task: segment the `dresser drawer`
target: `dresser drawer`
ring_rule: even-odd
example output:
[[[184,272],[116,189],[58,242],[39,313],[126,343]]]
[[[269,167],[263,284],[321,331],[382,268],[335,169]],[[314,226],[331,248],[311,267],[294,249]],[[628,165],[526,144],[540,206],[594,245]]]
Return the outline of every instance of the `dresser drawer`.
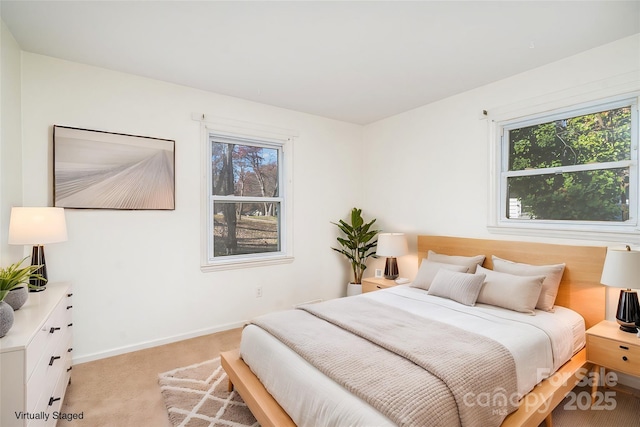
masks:
[[[632,375],[640,375],[640,346],[620,342],[597,336],[587,335],[588,346],[587,347],[587,360],[599,366],[605,366],[611,369]]]
[[[50,416],[48,422],[14,415],[28,413],[35,415],[52,412],[59,409],[69,379],[71,360],[72,329],[71,286],[67,283],[50,283],[45,291],[31,294],[23,307],[14,313],[14,325],[7,335],[0,339],[0,416],[0,426],[5,427],[55,426],[56,421]],[[55,401],[48,405],[52,395]]]
[[[52,394],[57,382],[61,375],[66,370],[65,366],[69,357],[69,350],[71,346],[71,314],[69,296],[61,300],[45,323],[42,329],[46,330],[47,337],[41,342],[45,343],[45,349],[40,351],[38,359],[31,375],[27,377],[27,387],[26,406],[28,411],[32,413],[39,413],[45,409],[49,398]],[[27,348],[27,359],[35,351],[30,344]]]
[[[68,293],[56,306],[51,315],[38,330],[26,349],[26,360],[27,358],[26,373],[28,380],[35,371],[44,353],[49,353],[60,335],[62,335],[72,322],[71,309],[71,297]]]

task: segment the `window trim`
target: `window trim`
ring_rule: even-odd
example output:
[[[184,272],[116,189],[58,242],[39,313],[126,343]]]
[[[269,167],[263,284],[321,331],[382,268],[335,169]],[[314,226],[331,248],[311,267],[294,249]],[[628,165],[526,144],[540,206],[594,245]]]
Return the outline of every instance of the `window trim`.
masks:
[[[194,119],[201,121],[201,155],[202,159],[201,172],[201,271],[205,272],[290,263],[294,261],[293,248],[293,141],[299,134],[295,131],[221,118],[212,118],[198,114],[194,114]],[[273,198],[281,202],[280,219],[281,234],[280,239],[280,251],[257,254],[232,255],[214,259],[211,255],[213,251],[213,242],[210,217],[215,199],[212,195],[211,158],[211,151],[210,134],[222,139],[227,138],[236,142],[245,141],[253,145],[261,145],[272,148],[279,147],[279,191],[280,197]],[[229,196],[215,196],[220,200]],[[238,200],[236,195],[232,200]]]
[[[607,98],[588,101],[553,109],[545,109],[541,105],[537,113],[525,115],[517,114],[510,118],[504,113],[501,120],[490,120],[489,125],[489,136],[491,159],[488,230],[493,233],[516,235],[545,236],[560,238],[588,239],[629,242],[629,238],[637,239],[640,232],[640,223],[638,219],[640,212],[640,179],[638,151],[639,135],[639,92],[634,92]],[[507,218],[507,179],[512,176],[539,175],[541,169],[521,171],[508,171],[508,162],[509,148],[506,136],[509,130],[546,122],[559,118],[572,117],[631,105],[631,121],[632,125],[631,144],[631,160],[605,163],[606,168],[630,166],[630,180],[629,199],[636,202],[629,205],[629,221],[613,223],[601,221],[523,220]],[[596,164],[568,166],[546,169],[547,173],[599,169]]]

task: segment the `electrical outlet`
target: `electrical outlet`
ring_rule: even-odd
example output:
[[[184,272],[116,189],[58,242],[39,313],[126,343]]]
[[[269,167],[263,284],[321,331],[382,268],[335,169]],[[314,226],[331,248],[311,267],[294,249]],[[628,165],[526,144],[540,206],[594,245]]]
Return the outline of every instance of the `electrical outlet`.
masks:
[[[262,288],[263,287],[260,286],[256,287],[256,298],[262,297]]]

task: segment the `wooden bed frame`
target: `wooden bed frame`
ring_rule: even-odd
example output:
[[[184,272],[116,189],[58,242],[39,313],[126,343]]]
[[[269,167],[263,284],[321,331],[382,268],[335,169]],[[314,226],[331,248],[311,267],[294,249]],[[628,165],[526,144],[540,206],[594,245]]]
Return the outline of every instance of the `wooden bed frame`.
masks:
[[[436,236],[418,236],[418,260],[422,260],[430,249],[441,254],[472,256],[482,254],[486,256],[484,267],[492,268],[492,255],[512,261],[540,265],[562,263],[566,265],[556,301],[557,305],[568,307],[584,316],[587,329],[605,318],[605,288],[599,283],[607,247],[572,246],[538,243]],[[548,427],[552,425],[551,412],[592,368],[586,361],[586,350],[582,349],[550,378],[540,383],[521,400],[519,409],[508,416],[501,427],[536,427],[545,419]],[[281,427],[296,426],[291,419],[264,387],[240,357],[238,350],[221,353],[222,365],[229,377],[229,387],[237,390],[262,427]]]

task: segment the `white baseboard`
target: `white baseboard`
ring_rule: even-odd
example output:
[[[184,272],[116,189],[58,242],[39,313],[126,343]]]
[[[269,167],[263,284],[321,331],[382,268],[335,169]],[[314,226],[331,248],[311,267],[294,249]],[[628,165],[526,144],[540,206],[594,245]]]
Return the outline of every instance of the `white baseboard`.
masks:
[[[640,390],[640,378],[636,377],[632,377],[632,376],[621,373],[616,372],[616,373],[618,377],[618,383],[631,387],[635,389]]]
[[[205,335],[242,327],[248,322],[242,321],[233,323],[211,327],[187,333],[141,343],[133,345],[116,348],[103,352],[81,355],[73,357],[73,364],[80,364],[136,351],[176,342]]]

